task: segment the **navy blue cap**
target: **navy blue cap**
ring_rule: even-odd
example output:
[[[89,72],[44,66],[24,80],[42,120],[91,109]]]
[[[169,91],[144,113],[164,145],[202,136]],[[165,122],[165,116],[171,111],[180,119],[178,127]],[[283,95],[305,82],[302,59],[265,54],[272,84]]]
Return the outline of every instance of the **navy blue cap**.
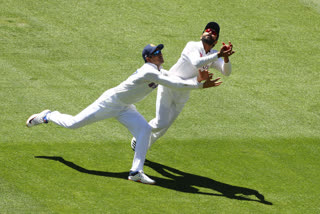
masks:
[[[164,45],[162,44],[156,45],[158,46],[151,44],[147,44],[149,45],[145,46],[142,52],[142,56],[145,62],[147,62],[146,58],[150,56],[151,56],[151,54],[157,50],[158,48],[158,50],[162,50],[164,47]]]
[[[209,22],[206,26],[203,32],[207,29],[212,28],[210,29],[214,29],[217,34],[217,40],[219,38],[220,28],[219,24],[215,22]]]

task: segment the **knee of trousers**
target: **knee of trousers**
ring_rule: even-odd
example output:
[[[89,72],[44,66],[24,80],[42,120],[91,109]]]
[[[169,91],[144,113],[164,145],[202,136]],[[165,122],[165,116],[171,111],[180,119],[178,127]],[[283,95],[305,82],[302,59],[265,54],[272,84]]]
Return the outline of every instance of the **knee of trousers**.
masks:
[[[149,124],[145,124],[141,126],[139,130],[139,136],[144,135],[149,135],[151,136],[152,129],[150,125]]]
[[[147,133],[151,133],[152,131],[152,127],[148,124],[146,124],[143,129],[144,129],[144,132]]]

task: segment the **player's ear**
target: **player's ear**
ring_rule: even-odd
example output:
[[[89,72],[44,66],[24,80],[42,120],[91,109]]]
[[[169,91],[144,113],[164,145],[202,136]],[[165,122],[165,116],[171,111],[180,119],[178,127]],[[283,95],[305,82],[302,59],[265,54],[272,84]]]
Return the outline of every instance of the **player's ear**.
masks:
[[[146,57],[146,61],[149,62],[151,62],[151,60],[152,62],[151,57]]]

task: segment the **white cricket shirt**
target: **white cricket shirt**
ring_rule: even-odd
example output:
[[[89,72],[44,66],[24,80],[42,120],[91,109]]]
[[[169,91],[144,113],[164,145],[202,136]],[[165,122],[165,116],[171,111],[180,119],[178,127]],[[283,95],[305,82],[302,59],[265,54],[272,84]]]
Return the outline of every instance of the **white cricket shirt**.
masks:
[[[171,88],[182,89],[192,89],[203,88],[203,84],[198,82],[197,82],[195,78],[186,80],[177,77],[171,76],[166,76],[161,73],[158,69],[156,65],[151,63],[146,63],[135,72],[126,80],[119,85],[113,88],[116,97],[122,102],[126,104],[132,104],[140,101],[143,99],[156,88],[157,88],[158,84]],[[166,73],[169,71],[162,71]]]
[[[182,52],[180,57],[176,64],[172,66],[167,75],[172,75],[177,76],[183,79],[193,78],[198,75],[198,69],[205,69],[214,68],[220,71],[224,75],[229,76],[231,73],[231,62],[225,63],[222,58],[218,58],[217,51],[212,49],[207,53],[204,48],[202,41],[192,41],[188,42],[186,46]]]

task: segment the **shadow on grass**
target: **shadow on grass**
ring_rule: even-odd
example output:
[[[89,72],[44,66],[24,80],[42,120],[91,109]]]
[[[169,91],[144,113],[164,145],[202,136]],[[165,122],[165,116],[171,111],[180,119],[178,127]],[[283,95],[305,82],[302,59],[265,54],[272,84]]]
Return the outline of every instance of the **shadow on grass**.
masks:
[[[252,189],[241,187],[231,185],[216,181],[210,178],[205,177],[184,172],[161,164],[146,160],[145,165],[153,169],[165,177],[170,179],[158,178],[156,180],[158,186],[183,192],[201,194],[206,195],[219,196],[223,196],[232,199],[251,201],[254,201],[269,205],[272,205],[272,203],[265,200],[264,196],[257,191]],[[222,193],[220,194],[199,191],[198,189],[193,186],[200,187],[209,189]],[[244,197],[243,195],[247,196],[252,195],[256,196],[259,200],[252,199]]]
[[[145,165],[151,168],[166,178],[155,177],[153,176],[151,177],[157,181],[156,186],[158,186],[169,189],[182,192],[215,196],[220,196],[238,200],[253,201],[258,202],[269,205],[272,205],[272,203],[265,200],[264,196],[257,191],[252,189],[241,187],[231,185],[216,181],[210,178],[205,177],[184,172],[152,161],[146,160]],[[62,157],[54,156],[35,156],[35,158],[39,158],[52,160],[61,162],[67,166],[76,170],[80,172],[94,175],[124,179],[127,179],[128,175],[128,172],[106,172],[86,169],[77,165],[72,162],[64,160]],[[193,186],[202,188],[206,188],[220,193],[201,192],[201,191]],[[244,196],[254,195],[258,199],[251,199]]]

